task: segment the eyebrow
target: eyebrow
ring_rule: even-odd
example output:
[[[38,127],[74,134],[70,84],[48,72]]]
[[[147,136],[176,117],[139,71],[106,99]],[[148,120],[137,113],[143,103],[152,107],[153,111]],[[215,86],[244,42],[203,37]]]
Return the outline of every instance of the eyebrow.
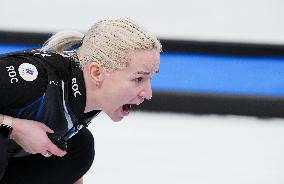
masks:
[[[143,71],[139,71],[134,74],[138,74],[141,75],[139,74],[146,75],[150,75],[152,73],[144,71]],[[159,70],[158,70],[154,73],[159,73]]]
[[[149,72],[143,71],[139,71],[134,74],[138,74],[141,75],[139,74],[145,75],[149,75],[151,73]]]

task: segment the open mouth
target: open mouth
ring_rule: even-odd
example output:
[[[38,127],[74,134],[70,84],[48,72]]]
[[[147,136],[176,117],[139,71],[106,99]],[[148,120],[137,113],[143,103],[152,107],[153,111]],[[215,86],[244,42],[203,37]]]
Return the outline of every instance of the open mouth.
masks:
[[[122,109],[123,115],[128,115],[130,112],[131,108],[131,104],[126,104],[122,106]]]
[[[122,116],[128,116],[131,110],[133,104],[125,104],[120,107]],[[135,104],[137,105],[141,104],[143,101],[142,102]]]

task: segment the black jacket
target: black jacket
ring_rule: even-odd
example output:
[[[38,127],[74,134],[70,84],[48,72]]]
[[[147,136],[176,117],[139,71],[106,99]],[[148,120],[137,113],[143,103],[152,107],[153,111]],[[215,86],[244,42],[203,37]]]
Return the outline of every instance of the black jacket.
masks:
[[[93,111],[88,113],[84,113],[84,110],[86,102],[86,89],[82,71],[79,67],[78,60],[75,52],[67,52],[63,55],[53,53],[49,53],[37,50],[11,53],[0,56],[0,114],[8,115],[17,118],[35,120],[43,123],[55,131],[55,133],[62,136],[80,119],[80,121],[84,119],[90,120],[96,115],[98,114],[98,111]]]

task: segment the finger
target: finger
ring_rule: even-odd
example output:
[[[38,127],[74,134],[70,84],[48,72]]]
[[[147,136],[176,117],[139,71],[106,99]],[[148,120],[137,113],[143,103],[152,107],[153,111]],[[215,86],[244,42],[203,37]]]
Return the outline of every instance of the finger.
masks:
[[[49,133],[54,133],[54,131],[44,124],[43,123],[41,124],[42,128],[44,128],[45,131]]]
[[[68,152],[62,150],[56,146],[56,145],[51,142],[50,143],[49,145],[48,143],[48,149],[47,149],[51,154],[62,157],[63,156]]]
[[[41,152],[42,156],[47,157],[49,157],[53,154],[48,151],[44,152],[46,153],[42,153]]]

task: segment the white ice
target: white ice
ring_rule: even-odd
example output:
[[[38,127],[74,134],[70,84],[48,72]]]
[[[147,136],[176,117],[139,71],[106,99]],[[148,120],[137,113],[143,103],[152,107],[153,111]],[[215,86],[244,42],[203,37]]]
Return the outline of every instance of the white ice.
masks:
[[[105,114],[101,115],[89,126],[94,135],[96,143],[96,156],[92,167],[85,177],[85,184],[109,184],[113,183],[120,184],[204,184],[284,184],[284,119],[262,119],[251,117],[236,116],[200,115],[162,113],[155,113],[135,112],[121,122],[117,123],[112,122]]]

